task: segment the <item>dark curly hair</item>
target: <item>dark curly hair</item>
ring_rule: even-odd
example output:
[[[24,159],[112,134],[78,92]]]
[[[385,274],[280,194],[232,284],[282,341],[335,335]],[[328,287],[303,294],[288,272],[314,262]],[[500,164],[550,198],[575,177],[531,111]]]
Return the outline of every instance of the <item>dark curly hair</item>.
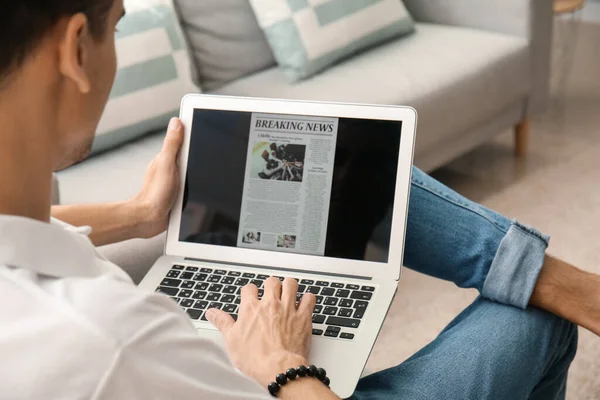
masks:
[[[15,69],[19,68],[36,47],[45,34],[57,24],[61,18],[83,12],[88,18],[91,35],[101,39],[106,30],[107,18],[115,0],[0,0],[0,82]]]

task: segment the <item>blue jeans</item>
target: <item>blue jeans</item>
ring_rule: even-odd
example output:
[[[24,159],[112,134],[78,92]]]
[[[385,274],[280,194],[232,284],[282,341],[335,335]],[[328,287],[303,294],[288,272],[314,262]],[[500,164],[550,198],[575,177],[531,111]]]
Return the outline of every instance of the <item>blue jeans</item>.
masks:
[[[425,274],[453,282],[460,287],[478,289],[482,295],[465,310],[430,344],[399,366],[371,375],[361,380],[352,399],[403,400],[493,400],[557,400],[565,398],[567,373],[577,349],[577,330],[574,325],[549,313],[527,307],[543,262],[549,238],[532,229],[511,221],[481,206],[469,201],[415,168],[413,172],[404,263],[407,267]]]

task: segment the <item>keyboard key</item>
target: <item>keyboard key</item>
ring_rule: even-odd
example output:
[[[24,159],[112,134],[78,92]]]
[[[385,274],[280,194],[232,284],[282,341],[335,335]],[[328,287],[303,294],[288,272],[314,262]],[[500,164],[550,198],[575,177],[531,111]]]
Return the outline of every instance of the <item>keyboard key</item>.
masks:
[[[341,328],[336,326],[328,326],[327,329],[328,331],[339,332],[341,331]]]
[[[228,274],[230,276],[238,277],[241,276],[241,272],[235,271],[229,271]]]
[[[179,286],[182,282],[181,280],[177,279],[166,278],[161,281],[160,286],[175,287],[179,287]]]
[[[239,305],[241,304],[241,298],[240,296],[236,296],[234,303],[234,304]]]
[[[193,292],[192,290],[184,289],[183,289],[178,293],[178,297],[184,298],[188,298],[192,296]]]
[[[326,296],[331,296],[335,293],[335,289],[327,287],[328,288],[323,288],[321,292],[321,295]]]
[[[330,297],[326,298],[323,304],[327,306],[336,306],[338,302],[338,299],[333,297]]]
[[[317,286],[310,286],[307,291],[308,292],[317,295],[320,293],[321,288]]]
[[[337,307],[325,307],[323,314],[333,316],[337,315],[338,309]]]
[[[338,316],[342,317],[346,317],[348,318],[352,317],[353,310],[352,309],[344,308],[339,310]]]
[[[179,298],[175,297],[169,297],[178,304],[179,304],[180,300]]]
[[[218,309],[222,309],[223,305],[222,303],[216,302],[212,302],[211,304],[210,302],[209,309],[214,308]]]
[[[240,286],[240,288],[239,286],[235,294],[237,295],[241,295],[241,292],[243,287]]]
[[[206,298],[206,300],[211,301],[219,301],[221,297],[221,294],[219,293],[209,293]]]
[[[306,289],[306,286],[304,285],[299,285],[298,288],[298,292],[300,293],[304,293]]]
[[[244,278],[255,278],[256,276],[256,274],[252,273],[243,273],[242,276]]]
[[[369,300],[372,298],[372,294],[371,292],[353,291],[351,295],[351,298],[354,299],[365,300]]]
[[[329,286],[329,282],[323,281],[316,281],[316,285],[319,286],[320,286],[324,287]]]
[[[269,275],[264,275],[264,274],[262,275],[257,275],[257,277],[256,278],[260,280],[265,280],[269,278]]]
[[[362,286],[361,290],[364,291],[373,292],[375,291],[375,287],[369,286]]]
[[[321,313],[323,308],[323,306],[321,305],[316,305],[313,312],[316,313]]]
[[[350,295],[350,291],[345,289],[338,289],[335,294],[336,297],[342,298],[346,298]]]
[[[296,302],[300,302],[302,298],[303,294],[301,293],[297,293],[296,298]]]
[[[208,275],[203,273],[196,273],[193,279],[196,281],[205,281],[207,279]]]
[[[301,284],[308,285],[314,285],[314,280],[302,279],[300,282]]]
[[[235,277],[234,277],[226,276],[228,277],[223,277],[223,280],[222,278],[221,283],[229,285],[233,284],[235,281]]]
[[[264,293],[264,289],[258,289],[258,297],[259,299],[263,297]]]
[[[323,333],[324,331],[320,329],[313,329],[312,332],[313,335],[319,336],[323,335]]]
[[[179,287],[187,289],[193,289],[196,284],[196,282],[194,281],[186,281]]]
[[[206,314],[207,313],[204,313],[201,319],[201,321],[207,321]]]
[[[172,270],[168,272],[166,276],[169,278],[178,278],[181,273],[181,272],[176,270]]]
[[[341,332],[340,338],[342,339],[346,339],[350,340],[354,338],[355,335],[350,333],[344,333],[346,332],[342,333]]]
[[[171,269],[174,270],[184,270],[184,266],[180,265],[173,265]]]
[[[221,278],[221,276],[216,275],[212,275],[208,277],[208,282],[215,283],[216,283],[220,282]]]
[[[228,272],[227,271],[219,269],[217,270],[216,271],[215,269],[214,274],[219,275],[224,275]]]
[[[259,288],[263,285],[264,281],[262,280],[256,279],[252,279],[250,283],[255,285]]]
[[[277,278],[282,282],[285,280],[285,277],[278,276],[274,276]]]
[[[208,273],[209,274],[213,272],[213,270],[209,268],[202,268],[201,267],[200,272],[204,273]]]
[[[172,296],[174,296],[178,294],[179,290],[178,288],[169,287],[159,286],[156,290],[156,292],[161,293]]]
[[[245,278],[239,278],[235,281],[235,285],[238,286],[244,286],[248,284],[249,283],[249,279]]]
[[[340,283],[331,283],[331,285],[330,286],[334,288],[344,288],[344,284]]]
[[[202,300],[206,298],[207,294],[206,292],[202,291],[195,291],[192,297],[194,299],[198,300]]]
[[[195,320],[199,319],[202,314],[202,310],[192,309],[185,310],[188,314],[190,318]]]
[[[194,300],[190,299],[185,299],[181,301],[180,305],[187,308],[192,307],[194,303]]]
[[[195,290],[203,290],[203,291],[207,290],[210,285],[209,283],[205,282],[201,283],[199,283],[195,286]]]
[[[319,305],[323,303],[323,299],[325,299],[321,296],[316,296],[316,304]]]
[[[212,284],[208,289],[209,292],[220,292],[222,290],[223,286],[224,285],[218,284]]]
[[[223,289],[223,293],[230,294],[235,294],[238,288],[237,286],[228,286]]]
[[[366,309],[369,303],[365,301],[356,301],[354,305],[354,308],[357,309]]]
[[[180,277],[182,279],[188,280],[193,278],[195,273],[186,271],[181,274]]]
[[[237,306],[233,304],[227,304],[223,307],[223,311],[224,311],[231,314],[235,312],[237,308]]]
[[[348,308],[352,307],[353,303],[353,300],[347,299],[342,299],[339,304],[340,307]]]
[[[206,301],[196,301],[193,306],[193,308],[203,310],[207,308],[209,303]]]
[[[339,333],[340,332],[331,331],[327,330],[324,335],[324,336],[329,337],[338,337]]]
[[[187,266],[186,268],[186,272],[187,271],[197,272],[199,268],[197,267],[191,266]]]
[[[221,300],[224,303],[233,303],[236,297],[236,296],[228,294],[222,297]]]
[[[328,325],[344,327],[353,328],[358,328],[360,324],[361,320],[357,319],[342,318],[340,317],[331,316],[327,319],[326,324]]]
[[[354,290],[358,290],[360,286],[352,284],[347,284],[346,287],[347,289]]]
[[[324,323],[326,318],[324,315],[314,314],[312,317],[312,322],[315,324],[322,324]]]
[[[238,318],[238,314],[231,314],[231,316],[234,320],[235,321],[237,322]]]
[[[354,313],[353,318],[358,319],[362,319],[365,313],[366,309],[362,308],[360,309],[356,309]]]

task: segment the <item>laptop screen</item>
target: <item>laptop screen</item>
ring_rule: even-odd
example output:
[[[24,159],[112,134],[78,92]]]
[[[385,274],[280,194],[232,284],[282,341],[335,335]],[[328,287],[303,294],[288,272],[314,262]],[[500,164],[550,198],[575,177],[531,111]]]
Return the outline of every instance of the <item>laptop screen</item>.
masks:
[[[179,238],[183,242],[301,254],[387,263],[390,244],[392,207],[394,199],[402,123],[397,121],[301,116],[229,111],[196,109],[194,113]]]

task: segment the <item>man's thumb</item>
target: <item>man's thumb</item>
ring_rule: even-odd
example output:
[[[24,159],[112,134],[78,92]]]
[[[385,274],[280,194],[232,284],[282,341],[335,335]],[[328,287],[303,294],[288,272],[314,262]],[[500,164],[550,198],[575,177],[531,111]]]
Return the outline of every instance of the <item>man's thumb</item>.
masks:
[[[227,313],[221,310],[215,308],[207,310],[206,315],[207,320],[217,328],[222,334],[226,334],[229,329],[233,326],[235,322],[233,318]]]
[[[183,141],[183,125],[178,118],[172,118],[169,124],[163,146],[163,152],[173,157],[176,157],[182,145]]]

